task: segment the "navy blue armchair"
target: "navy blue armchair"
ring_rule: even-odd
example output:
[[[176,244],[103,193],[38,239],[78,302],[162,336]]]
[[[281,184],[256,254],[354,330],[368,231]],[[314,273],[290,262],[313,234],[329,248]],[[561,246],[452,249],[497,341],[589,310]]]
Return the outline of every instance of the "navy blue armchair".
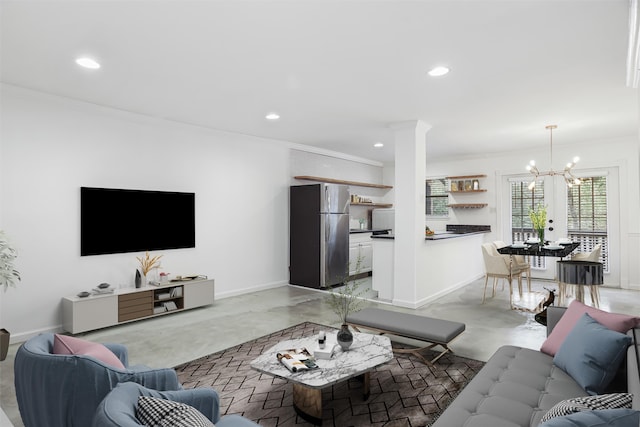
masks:
[[[139,396],[148,396],[183,403],[195,408],[218,427],[259,427],[259,425],[238,415],[231,415],[220,418],[219,405],[219,398],[217,392],[210,388],[199,388],[174,391],[161,391],[151,390],[135,383],[123,383],[117,385],[105,398],[98,407],[91,427],[138,427],[142,425],[137,419],[135,414]]]
[[[16,395],[20,413],[25,427],[85,427],[90,426],[97,408],[106,395],[119,383],[133,382],[158,390],[178,390],[182,389],[174,369],[154,369],[144,366],[129,366],[127,348],[120,344],[103,344],[108,348],[121,360],[126,369],[114,368],[93,357],[80,355],[63,355],[53,354],[54,334],[46,333],[30,339],[21,345],[16,354],[14,367]]]

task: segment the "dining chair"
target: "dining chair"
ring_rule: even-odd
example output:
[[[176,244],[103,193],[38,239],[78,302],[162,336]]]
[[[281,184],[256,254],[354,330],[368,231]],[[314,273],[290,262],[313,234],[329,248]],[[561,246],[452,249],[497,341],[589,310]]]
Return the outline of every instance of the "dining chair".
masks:
[[[498,254],[496,247],[493,243],[483,243],[482,250],[485,267],[485,282],[482,302],[484,305],[486,298],[486,293],[489,277],[493,278],[492,297],[494,297],[498,279],[503,279],[507,280],[509,284],[510,302],[511,304],[513,293],[512,282],[513,278],[517,278],[518,282],[518,288],[521,295],[522,293],[522,270],[509,260],[509,256]]]
[[[531,266],[529,262],[524,255],[512,255],[512,260],[515,264],[521,271],[521,274],[526,274],[527,282],[528,292],[531,292]],[[493,243],[497,249],[508,246],[505,242],[501,241],[494,241]],[[520,290],[521,294],[523,292]]]

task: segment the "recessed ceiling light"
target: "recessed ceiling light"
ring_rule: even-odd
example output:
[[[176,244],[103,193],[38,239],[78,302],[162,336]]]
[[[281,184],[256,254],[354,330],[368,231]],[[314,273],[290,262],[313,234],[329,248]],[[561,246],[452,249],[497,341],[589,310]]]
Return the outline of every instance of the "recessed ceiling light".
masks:
[[[99,63],[94,60],[94,59],[86,57],[79,57],[81,58],[77,58],[75,62],[79,65],[85,68],[94,69],[98,69],[101,67]]]
[[[268,114],[264,117],[268,120],[278,120],[280,117],[280,115],[274,112]]]
[[[438,66],[431,69],[428,73],[429,75],[433,77],[437,77],[445,75],[449,73],[450,69],[446,67],[442,66]]]
[[[378,142],[374,144],[374,147],[377,148],[381,148],[385,145],[383,143],[379,142]]]

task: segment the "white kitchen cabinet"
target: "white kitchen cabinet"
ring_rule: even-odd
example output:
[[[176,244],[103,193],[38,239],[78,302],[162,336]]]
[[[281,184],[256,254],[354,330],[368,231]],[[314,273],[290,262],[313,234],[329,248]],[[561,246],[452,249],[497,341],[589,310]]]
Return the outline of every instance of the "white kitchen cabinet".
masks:
[[[372,233],[368,232],[362,233],[350,233],[349,256],[349,275],[353,275],[372,271],[372,238],[371,240]],[[357,265],[359,256],[360,258],[360,262],[359,271],[357,271]]]

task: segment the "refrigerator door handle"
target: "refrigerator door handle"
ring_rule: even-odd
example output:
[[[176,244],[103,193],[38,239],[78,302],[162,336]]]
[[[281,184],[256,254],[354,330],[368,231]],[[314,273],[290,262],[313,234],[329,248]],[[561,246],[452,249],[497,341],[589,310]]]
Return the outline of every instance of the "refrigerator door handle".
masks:
[[[321,288],[325,286],[327,278],[326,275],[326,269],[325,267],[327,262],[326,251],[326,247],[329,241],[330,231],[329,233],[330,228],[328,222],[324,216],[321,216],[321,232],[320,236],[322,240],[320,246],[320,263],[319,267],[320,271],[320,286]]]

